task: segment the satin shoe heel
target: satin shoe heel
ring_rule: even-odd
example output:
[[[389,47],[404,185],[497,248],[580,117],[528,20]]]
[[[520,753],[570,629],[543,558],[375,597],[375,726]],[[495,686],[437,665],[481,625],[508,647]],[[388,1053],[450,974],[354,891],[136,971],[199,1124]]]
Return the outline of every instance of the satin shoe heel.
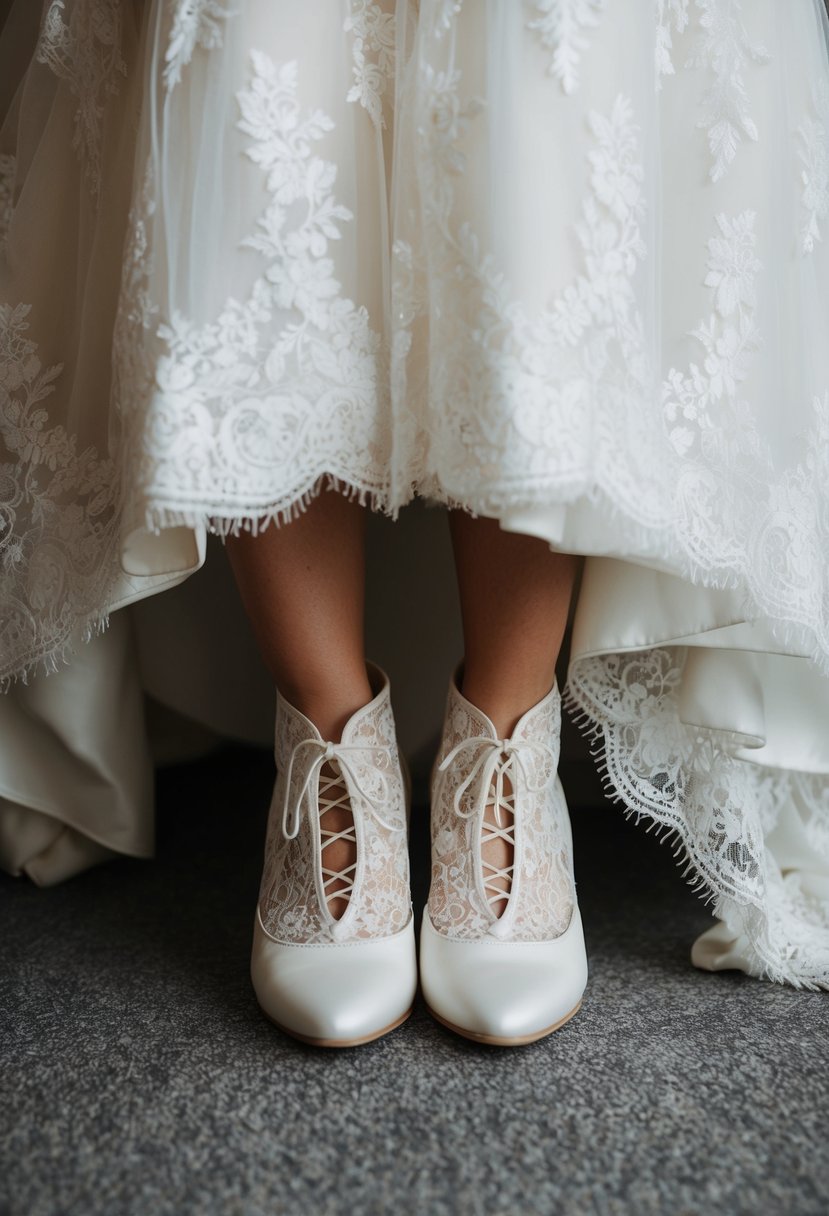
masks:
[[[375,1040],[401,1024],[410,1013],[417,985],[416,955],[409,880],[406,790],[396,743],[388,680],[378,668],[368,667],[375,698],[350,718],[338,744],[324,740],[311,721],[278,695],[275,737],[277,774],[269,816],[263,873],[255,920],[251,967],[252,983],[261,1009],[278,1027],[299,1040],[321,1047],[349,1047]],[[335,837],[354,845],[354,863],[334,872],[325,860],[326,848]],[[334,833],[321,826],[322,816],[336,804],[350,808],[351,827]],[[331,911],[332,890],[348,905],[338,918]]]
[[[499,739],[490,719],[462,696],[454,681],[449,692],[442,742],[432,779],[432,879],[420,934],[420,972],[423,995],[433,1017],[457,1033],[480,1043],[512,1047],[541,1039],[567,1022],[579,1010],[587,979],[587,958],[573,875],[571,826],[563,791],[557,776],[561,712],[558,688],[522,716],[510,739]],[[509,844],[512,860],[508,866],[495,866],[486,860],[484,844],[497,837]]]

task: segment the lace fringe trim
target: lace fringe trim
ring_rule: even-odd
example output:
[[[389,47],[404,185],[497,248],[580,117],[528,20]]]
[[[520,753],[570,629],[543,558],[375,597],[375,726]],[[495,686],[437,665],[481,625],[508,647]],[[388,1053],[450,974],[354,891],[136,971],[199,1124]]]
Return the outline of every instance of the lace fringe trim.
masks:
[[[269,525],[283,526],[301,517],[320,493],[331,490],[395,521],[402,508],[419,496],[429,503],[478,517],[500,518],[507,508],[505,499],[460,499],[433,480],[426,484],[411,484],[393,494],[387,487],[370,486],[328,471],[317,474],[312,482],[282,502],[249,509],[218,509],[202,506],[181,507],[149,502],[142,525],[153,535],[174,527],[201,529],[224,540],[245,533],[257,536]],[[106,630],[109,622],[109,607],[78,617],[74,628],[27,654],[18,655],[0,675],[0,695],[17,682],[25,683],[37,673],[54,674],[69,663],[77,651],[76,638],[85,643]],[[816,624],[773,617],[763,605],[755,588],[748,587],[745,594],[744,605],[746,620],[766,620],[772,636],[785,652],[807,658],[829,678],[829,650],[821,644]],[[559,488],[552,493],[550,487],[540,501],[568,506],[580,496],[626,526],[626,542],[632,554],[643,551],[659,558],[654,539],[660,530],[632,518],[602,487],[585,494],[582,490],[568,501]],[[677,574],[712,590],[735,590],[745,586],[739,572],[719,571],[716,575],[685,553],[678,554]],[[116,574],[110,569],[99,587],[98,601],[105,603]]]
[[[164,530],[176,527],[201,528],[223,540],[245,533],[257,536],[270,525],[284,526],[300,518],[322,492],[336,491],[348,500],[396,520],[399,514],[399,507],[392,507],[387,490],[353,482],[339,475],[326,472],[319,475],[309,487],[299,490],[287,501],[239,511],[228,509],[227,513],[208,508],[177,508],[159,503],[150,503],[146,511],[144,524],[147,530],[156,535]]]
[[[16,662],[12,663],[9,670],[0,675],[0,695],[5,695],[17,684],[26,685],[34,677],[54,675],[69,665],[78,650],[78,643],[86,645],[105,632],[110,622],[110,611],[107,609],[79,620],[74,629],[49,642],[45,642],[42,647]]]
[[[739,929],[734,936],[745,936],[754,957],[755,965],[750,972],[754,977],[787,984],[795,988],[813,991],[829,990],[829,974],[826,969],[795,958],[785,958],[770,946],[768,930],[768,909],[747,903],[743,904],[725,894],[705,872],[701,854],[690,831],[684,831],[680,825],[660,818],[651,808],[642,806],[622,796],[617,779],[612,772],[608,753],[607,736],[612,728],[593,715],[569,681],[562,695],[562,703],[576,726],[587,740],[608,800],[622,807],[625,815],[638,826],[644,821],[649,823],[645,831],[655,831],[659,843],[668,843],[686,881],[706,905],[711,905],[714,916]]]
[[[399,509],[391,505],[387,491],[353,482],[339,475],[326,472],[319,475],[311,485],[299,490],[288,502],[221,514],[208,508],[176,508],[158,503],[148,505],[143,524],[150,533],[158,535],[164,530],[180,527],[202,530],[223,540],[244,533],[259,535],[268,525],[283,526],[301,517],[321,492],[334,490],[351,501],[394,519],[399,515]],[[0,695],[7,693],[16,683],[27,685],[32,678],[56,674],[71,663],[79,648],[104,633],[109,626],[111,611],[108,606],[98,611],[78,616],[73,627],[50,639],[44,639],[39,647],[13,658],[5,671],[0,672]],[[118,572],[107,563],[107,575],[101,581],[94,598],[105,604],[110,598]]]

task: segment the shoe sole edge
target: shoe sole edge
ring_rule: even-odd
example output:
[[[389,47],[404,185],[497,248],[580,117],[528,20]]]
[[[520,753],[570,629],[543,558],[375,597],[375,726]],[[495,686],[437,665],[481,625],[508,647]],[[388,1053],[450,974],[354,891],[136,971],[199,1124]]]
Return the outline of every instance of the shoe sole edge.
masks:
[[[498,1036],[473,1031],[459,1026],[438,1014],[427,1003],[427,1008],[431,1016],[443,1026],[462,1037],[482,1045],[507,1047],[528,1045],[538,1041],[550,1035],[570,1021],[582,1007],[582,999],[565,1016],[546,1028],[523,1036]]]
[[[261,1011],[266,1019],[279,1030],[294,1039],[310,1046],[326,1049],[339,1049],[359,1046],[375,1041],[396,1029],[408,1020],[413,1010],[413,1005],[404,1014],[386,1026],[369,1034],[352,1039],[342,1039],[320,1038],[304,1035],[281,1023],[260,1006]]]

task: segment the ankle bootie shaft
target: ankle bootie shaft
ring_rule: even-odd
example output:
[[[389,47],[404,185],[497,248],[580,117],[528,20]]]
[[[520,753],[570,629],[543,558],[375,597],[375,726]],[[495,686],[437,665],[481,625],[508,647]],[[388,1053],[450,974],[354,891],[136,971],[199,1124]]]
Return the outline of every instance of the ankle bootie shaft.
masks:
[[[417,981],[409,876],[406,791],[398,755],[387,677],[375,667],[368,669],[376,696],[348,720],[338,744],[323,739],[311,721],[278,695],[275,735],[276,778],[267,828],[264,865],[254,930],[251,974],[258,1001],[269,1018],[296,1037],[324,1046],[344,1046],[369,1041],[398,1025],[410,1012]],[[356,860],[346,871],[333,872],[324,863],[325,836],[319,818],[333,804],[320,797],[320,778],[325,766],[337,765],[353,821],[348,839],[355,844]],[[332,879],[342,880],[336,893],[348,901],[343,916],[335,917],[328,907]]]
[[[417,981],[407,846],[407,794],[399,761],[387,679],[377,668],[370,668],[374,698],[348,720],[338,744],[323,739],[311,721],[278,696],[275,741],[277,773],[267,831],[264,868],[255,922],[251,972],[257,999],[268,1017],[293,1036],[320,1046],[352,1046],[375,1039],[401,1023],[410,1012]],[[499,738],[490,719],[462,696],[454,681],[449,690],[443,734],[432,780],[432,879],[420,937],[420,976],[425,999],[434,1017],[458,1033],[485,1044],[514,1045],[532,1042],[555,1030],[577,1011],[587,979],[587,962],[574,882],[570,822],[557,772],[561,716],[557,688],[522,717],[508,740]],[[334,803],[325,792],[336,787],[336,805],[349,807],[353,825],[347,839],[355,845],[355,862],[336,873],[324,864],[325,836],[319,817]],[[483,845],[494,838],[509,844],[511,862],[500,866],[484,859]],[[328,910],[332,879],[348,905],[341,917]]]
[[[523,715],[509,739],[499,739],[490,719],[462,696],[454,681],[449,690],[443,734],[432,783],[432,879],[420,937],[420,976],[425,999],[437,1019],[462,1034],[482,1042],[510,1045],[534,1041],[556,1029],[578,1009],[587,978],[586,956],[573,874],[571,829],[564,796],[557,774],[561,718],[558,688]],[[482,844],[496,835],[510,843],[512,864],[501,868],[483,861]],[[490,826],[485,826],[485,811],[491,807]],[[509,826],[498,827],[502,816]]]

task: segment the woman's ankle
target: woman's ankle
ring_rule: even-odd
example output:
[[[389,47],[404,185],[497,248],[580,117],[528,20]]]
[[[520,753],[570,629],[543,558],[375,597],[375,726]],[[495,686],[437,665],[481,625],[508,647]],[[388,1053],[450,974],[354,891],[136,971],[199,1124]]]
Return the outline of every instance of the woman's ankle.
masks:
[[[511,680],[498,680],[486,675],[482,676],[464,671],[459,690],[466,699],[489,718],[500,738],[509,738],[523,715],[542,700],[550,691],[555,680],[546,674],[529,677],[519,683]]]
[[[283,698],[313,723],[325,741],[339,742],[344,728],[349,719],[372,699],[374,695],[365,666],[346,671],[315,673],[300,683],[284,679],[278,682],[279,691]]]

